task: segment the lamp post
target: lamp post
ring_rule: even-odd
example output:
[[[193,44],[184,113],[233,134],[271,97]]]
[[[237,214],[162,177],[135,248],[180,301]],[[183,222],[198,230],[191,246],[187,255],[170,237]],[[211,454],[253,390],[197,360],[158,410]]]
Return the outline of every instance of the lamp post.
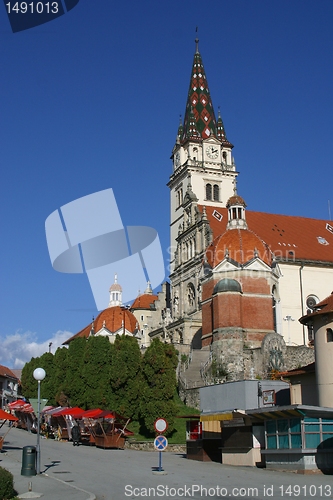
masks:
[[[38,402],[37,419],[37,444],[36,448],[37,456],[37,464],[36,470],[37,468],[37,474],[40,474],[40,385],[41,381],[45,378],[46,374],[45,370],[42,368],[36,368],[33,373],[33,375],[34,379],[38,381],[38,399],[37,404]]]

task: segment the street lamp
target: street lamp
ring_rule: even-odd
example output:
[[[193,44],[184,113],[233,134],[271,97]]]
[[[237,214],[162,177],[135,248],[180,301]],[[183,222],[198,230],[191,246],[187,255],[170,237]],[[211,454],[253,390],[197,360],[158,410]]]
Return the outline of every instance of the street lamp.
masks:
[[[36,448],[37,456],[37,474],[40,474],[40,385],[41,381],[45,378],[46,374],[45,370],[42,368],[36,368],[33,373],[33,375],[34,379],[38,381],[38,396],[37,425],[37,444]]]

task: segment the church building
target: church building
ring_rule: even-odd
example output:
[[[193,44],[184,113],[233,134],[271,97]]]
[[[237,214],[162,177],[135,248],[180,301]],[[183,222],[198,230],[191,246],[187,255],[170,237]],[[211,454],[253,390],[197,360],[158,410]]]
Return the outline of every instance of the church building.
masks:
[[[183,123],[179,125],[171,156],[172,170],[168,184],[170,191],[170,233],[171,263],[170,284],[164,284],[160,293],[154,295],[148,283],[145,293],[140,294],[129,309],[123,308],[121,300],[121,288],[117,281],[111,286],[109,308],[101,312],[92,323],[66,342],[80,336],[107,335],[112,342],[117,333],[134,335],[143,349],[155,338],[174,344],[180,353],[197,360],[197,383],[201,385],[206,372],[214,361],[221,366],[231,381],[257,376],[266,376],[272,371],[290,370],[314,362],[312,323],[299,323],[298,319],[313,311],[318,303],[331,293],[333,280],[333,221],[256,212],[246,209],[246,193],[237,193],[237,178],[239,174],[233,155],[233,145],[227,136],[220,110],[216,116],[197,39]]]
[[[220,109],[216,118],[197,39],[185,112],[184,121],[180,123],[171,157],[172,171],[168,185],[170,190],[171,286],[171,322],[150,332],[150,338],[158,337],[175,344],[182,353],[189,354],[197,350],[207,350],[220,353],[234,350],[234,358],[244,347],[258,350],[267,336],[274,336],[281,349],[302,347],[304,364],[313,360],[313,353],[308,347],[312,340],[312,329],[297,321],[332,291],[333,273],[333,222],[299,217],[247,211],[245,201],[237,192],[237,179],[238,173],[233,155],[233,145],[227,136]],[[297,356],[289,356],[289,361],[283,360],[277,368],[293,369]],[[244,377],[244,367],[238,366],[232,377]],[[225,359],[226,363],[232,364],[232,359]]]

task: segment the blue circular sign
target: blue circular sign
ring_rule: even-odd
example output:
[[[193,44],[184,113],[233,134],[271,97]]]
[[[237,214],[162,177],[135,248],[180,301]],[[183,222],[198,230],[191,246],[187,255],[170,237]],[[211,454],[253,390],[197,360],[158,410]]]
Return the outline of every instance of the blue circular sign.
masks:
[[[154,441],[154,446],[158,451],[162,451],[165,450],[168,445],[168,441],[166,437],[161,435],[159,436],[157,436]]]

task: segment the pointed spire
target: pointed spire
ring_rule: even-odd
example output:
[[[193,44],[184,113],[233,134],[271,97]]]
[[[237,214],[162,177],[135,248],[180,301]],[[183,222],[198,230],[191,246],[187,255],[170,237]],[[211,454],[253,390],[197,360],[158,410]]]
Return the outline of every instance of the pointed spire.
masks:
[[[182,121],[182,116],[180,113],[179,126],[178,128],[176,142],[179,143],[183,136],[184,131]]]
[[[200,138],[206,139],[212,135],[216,137],[217,132],[216,127],[216,120],[207,81],[199,49],[199,41],[196,37],[196,50],[192,70],[184,121],[183,139],[193,137],[191,127],[193,129],[192,120],[192,116],[195,120],[196,128]]]
[[[190,108],[188,124],[186,135],[187,138],[192,139],[197,139],[201,136],[200,135],[197,128],[196,121],[194,116],[192,107]]]
[[[218,112],[217,131],[217,137],[223,142],[227,140],[227,139],[223,123],[221,116],[220,109],[220,105],[218,108]]]
[[[151,283],[148,279],[147,283],[147,287],[144,293],[147,294],[152,294],[153,292],[151,285]]]

